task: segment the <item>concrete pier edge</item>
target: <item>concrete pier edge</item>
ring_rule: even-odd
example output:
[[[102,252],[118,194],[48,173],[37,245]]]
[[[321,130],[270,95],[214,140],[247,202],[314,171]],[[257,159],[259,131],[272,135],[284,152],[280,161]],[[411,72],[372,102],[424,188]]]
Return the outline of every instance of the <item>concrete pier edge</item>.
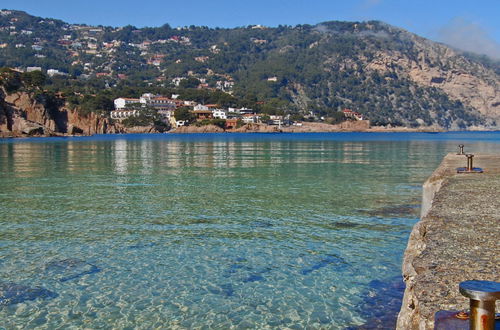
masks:
[[[421,218],[412,230],[404,256],[402,270],[406,287],[402,304],[397,323],[397,329],[434,329],[434,314],[441,310],[468,310],[470,301],[460,294],[458,288],[459,283],[466,280],[479,280],[500,281],[500,154],[476,154],[474,158],[474,167],[484,168],[484,173],[457,174],[456,168],[465,166],[467,161],[464,155],[447,154],[439,166],[423,185]],[[500,305],[497,300],[497,313]]]

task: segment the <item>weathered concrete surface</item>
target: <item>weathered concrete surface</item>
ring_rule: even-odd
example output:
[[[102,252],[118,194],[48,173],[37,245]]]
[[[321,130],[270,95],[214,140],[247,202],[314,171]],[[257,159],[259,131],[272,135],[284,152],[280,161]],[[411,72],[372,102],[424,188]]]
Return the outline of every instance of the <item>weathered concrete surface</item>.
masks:
[[[422,217],[412,230],[403,261],[403,272],[406,288],[397,325],[397,329],[434,329],[434,314],[440,310],[459,310],[468,309],[469,301],[459,293],[458,284],[466,280],[481,280],[500,281],[500,155],[475,154],[474,167],[482,167],[485,172],[481,174],[456,174],[456,167],[466,167],[466,157],[449,154],[424,185]],[[500,302],[497,302],[497,311],[499,311]]]

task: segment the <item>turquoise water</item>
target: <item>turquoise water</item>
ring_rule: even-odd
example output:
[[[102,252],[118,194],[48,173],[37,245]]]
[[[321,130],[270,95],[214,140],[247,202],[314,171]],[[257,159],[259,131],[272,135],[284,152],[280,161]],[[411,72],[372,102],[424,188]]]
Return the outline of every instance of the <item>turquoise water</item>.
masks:
[[[135,135],[6,140],[0,141],[0,324],[6,328],[179,328],[298,328],[358,328],[368,324],[388,327],[399,309],[401,260],[411,228],[418,218],[422,184],[448,152],[456,152],[458,143],[465,143],[467,152],[499,152],[500,133],[379,134],[355,133],[319,133],[315,134],[251,134]]]

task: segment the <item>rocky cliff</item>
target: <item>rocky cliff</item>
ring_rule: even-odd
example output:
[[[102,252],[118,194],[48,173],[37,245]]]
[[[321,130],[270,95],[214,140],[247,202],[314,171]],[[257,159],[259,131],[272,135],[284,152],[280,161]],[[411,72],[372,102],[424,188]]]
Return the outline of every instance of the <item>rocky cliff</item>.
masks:
[[[114,133],[152,133],[159,132],[154,126],[126,127],[119,123],[115,122],[103,115],[93,112],[83,115],[76,110],[67,108],[61,99],[61,104],[55,104],[44,99],[35,98],[33,93],[21,92],[7,93],[3,87],[0,91],[0,136],[5,137],[38,136],[83,135],[103,134]]]
[[[397,71],[399,75],[406,76],[412,81],[423,87],[434,87],[444,92],[449,97],[475,109],[486,118],[491,121],[500,121],[500,86],[498,75],[481,64],[468,59],[458,52],[448,46],[430,41],[409,33],[405,33],[405,37],[412,42],[414,57],[402,51],[379,51],[375,54],[374,59],[368,62],[367,68],[384,73],[392,71]]]

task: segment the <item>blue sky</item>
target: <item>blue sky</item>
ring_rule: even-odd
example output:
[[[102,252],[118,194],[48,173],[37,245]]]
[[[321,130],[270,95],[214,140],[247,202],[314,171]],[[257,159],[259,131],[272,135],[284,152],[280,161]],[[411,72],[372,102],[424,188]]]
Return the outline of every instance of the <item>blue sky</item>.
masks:
[[[2,0],[0,8],[23,10],[33,15],[60,19],[72,23],[83,23],[91,25],[100,25],[123,26],[129,24],[139,27],[150,26],[160,26],[167,23],[174,27],[190,25],[199,25],[213,27],[232,27],[259,24],[268,26],[306,24],[314,24],[331,20],[358,21],[376,19],[405,29],[433,40],[444,42],[463,49],[476,51],[500,58],[500,0],[311,0],[186,0],[182,1],[160,0],[141,1],[133,0],[72,0]]]

